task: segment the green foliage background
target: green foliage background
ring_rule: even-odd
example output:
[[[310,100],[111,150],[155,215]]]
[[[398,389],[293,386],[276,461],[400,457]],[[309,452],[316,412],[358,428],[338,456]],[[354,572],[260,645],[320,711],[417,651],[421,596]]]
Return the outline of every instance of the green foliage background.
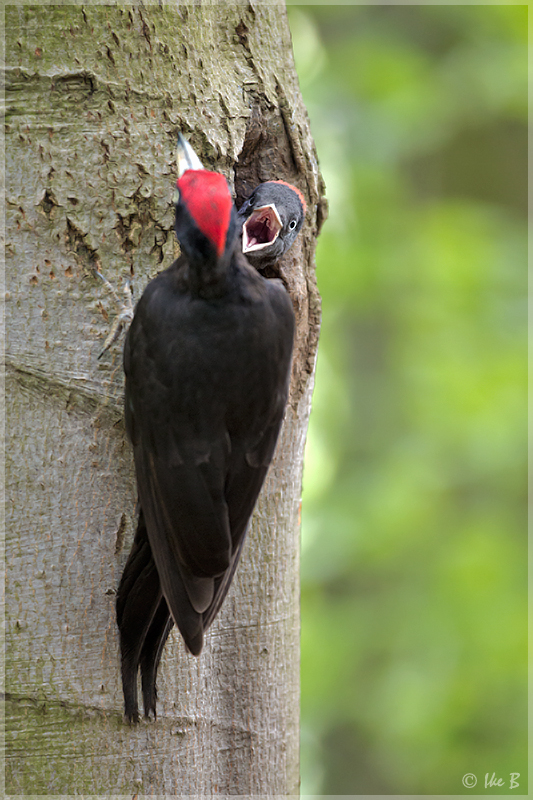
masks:
[[[289,8],[297,66],[326,182],[331,211],[317,250],[319,286],[323,297],[323,322],[304,480],[302,570],[302,792],[332,794],[484,794],[484,773],[504,778],[506,785],[489,793],[509,793],[509,773],[520,772],[520,794],[526,793],[526,394],[527,6],[367,6],[300,5]],[[460,781],[466,772],[478,776],[476,789],[465,789]]]

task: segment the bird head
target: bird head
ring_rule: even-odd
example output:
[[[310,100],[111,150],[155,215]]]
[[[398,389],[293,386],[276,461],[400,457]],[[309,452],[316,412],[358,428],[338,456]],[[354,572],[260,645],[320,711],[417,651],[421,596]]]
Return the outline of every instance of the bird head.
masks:
[[[204,169],[193,149],[181,134],[179,134],[176,154],[179,174],[174,195],[175,213],[175,231],[181,247],[191,263],[214,264],[223,260],[223,255],[232,246],[236,232],[236,225],[233,203],[228,184],[224,176]]]
[[[252,265],[259,269],[271,266],[283,256],[292,245],[302,226],[306,211],[306,205],[302,193],[295,187],[283,181],[270,181],[258,185],[240,209],[238,215],[242,225],[242,250]]]
[[[219,260],[223,255],[232,237],[230,237],[233,203],[228,184],[224,176],[218,173],[205,170],[193,170],[189,169],[178,179],[174,196],[175,210],[175,229],[177,237],[184,252],[194,261],[199,254],[204,260]]]

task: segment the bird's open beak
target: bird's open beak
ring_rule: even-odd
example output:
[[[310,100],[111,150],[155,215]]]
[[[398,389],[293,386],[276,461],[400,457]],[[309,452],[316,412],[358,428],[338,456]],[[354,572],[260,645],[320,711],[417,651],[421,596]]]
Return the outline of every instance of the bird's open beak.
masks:
[[[190,169],[195,170],[201,170],[205,169],[191,146],[183,136],[183,135],[179,132],[176,150],[176,157],[178,173],[180,179],[184,172]]]
[[[275,242],[282,228],[282,223],[276,208],[274,204],[269,204],[254,210],[243,226],[243,253],[251,252],[255,252],[269,246]]]

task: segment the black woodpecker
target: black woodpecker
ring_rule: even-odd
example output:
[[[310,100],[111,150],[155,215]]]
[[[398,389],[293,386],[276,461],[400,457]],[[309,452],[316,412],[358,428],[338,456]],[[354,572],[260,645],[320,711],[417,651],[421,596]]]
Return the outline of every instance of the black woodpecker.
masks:
[[[120,639],[122,678],[126,719],[138,722],[137,676],[140,668],[145,717],[156,717],[156,676],[162,650],[172,625],[176,624],[190,653],[200,655],[204,634],[219,610],[233,578],[241,554],[250,517],[273,455],[287,400],[294,331],[294,316],[291,301],[281,282],[263,278],[241,253],[240,224],[225,177],[203,169],[187,158],[187,145],[181,137],[178,147],[188,169],[179,177],[175,199],[175,228],[182,256],[148,284],[137,306],[124,346],[126,428],[133,446],[139,501],[138,530],[118,588],[116,608]]]

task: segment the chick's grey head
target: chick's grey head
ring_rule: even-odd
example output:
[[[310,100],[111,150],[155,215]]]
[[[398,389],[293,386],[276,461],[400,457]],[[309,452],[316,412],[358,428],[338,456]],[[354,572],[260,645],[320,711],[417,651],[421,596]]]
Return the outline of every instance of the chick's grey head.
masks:
[[[260,271],[274,266],[291,247],[303,225],[306,209],[305,201],[301,192],[289,184],[282,181],[270,181],[258,185],[239,210],[238,215],[242,225],[242,249],[249,262]]]

